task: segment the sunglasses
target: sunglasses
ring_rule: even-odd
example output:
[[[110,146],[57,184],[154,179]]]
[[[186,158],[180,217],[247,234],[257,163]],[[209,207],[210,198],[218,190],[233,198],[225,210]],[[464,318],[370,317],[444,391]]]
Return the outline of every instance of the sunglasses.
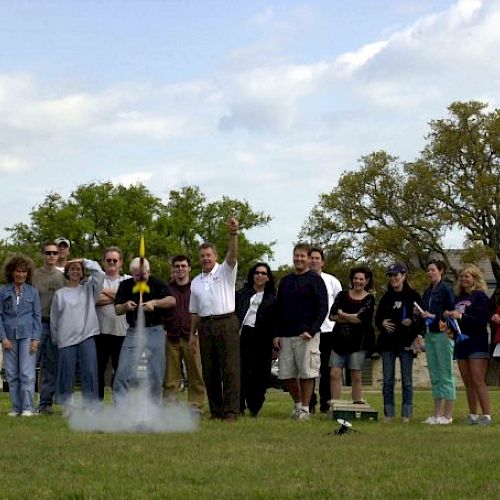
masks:
[[[106,263],[111,263],[116,264],[118,261],[118,259],[106,259]]]
[[[59,254],[59,252],[57,251],[44,251],[45,255],[50,256],[54,256]]]
[[[269,274],[266,272],[260,271],[256,271],[255,270],[254,275],[261,275],[266,276]]]

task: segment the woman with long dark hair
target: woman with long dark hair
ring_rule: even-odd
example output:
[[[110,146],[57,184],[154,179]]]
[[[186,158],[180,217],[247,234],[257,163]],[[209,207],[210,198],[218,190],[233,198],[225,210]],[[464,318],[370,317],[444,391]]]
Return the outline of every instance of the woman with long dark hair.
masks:
[[[400,361],[402,385],[402,418],[404,423],[409,423],[412,415],[413,391],[412,371],[415,354],[411,348],[412,344],[421,330],[421,317],[414,312],[416,302],[421,308],[422,303],[420,296],[408,283],[406,268],[400,264],[393,264],[387,269],[388,283],[387,291],[381,299],[376,315],[375,323],[380,331],[378,339],[378,350],[382,353],[383,371],[383,396],[385,421],[394,420],[395,412],[394,388],[395,384],[395,367],[396,357]]]
[[[468,338],[457,343],[455,347],[455,355],[466,390],[469,409],[468,423],[472,424],[489,425],[491,421],[490,401],[485,379],[489,361],[489,348],[487,326],[489,318],[489,299],[485,292],[487,288],[482,271],[476,266],[472,264],[466,264],[460,272],[455,291],[456,301],[454,309],[444,312],[444,316],[457,320],[461,330]],[[478,413],[478,405],[482,411],[482,417]]]
[[[372,324],[375,301],[374,296],[367,291],[372,287],[373,273],[369,269],[360,266],[350,270],[350,289],[339,292],[330,311],[330,319],[336,322],[332,334],[332,351],[329,364],[331,368],[330,382],[332,399],[341,399],[342,374],[344,367],[349,367],[351,374],[352,399],[354,403],[364,403],[362,396],[362,382],[361,375],[364,361],[369,351],[373,348],[374,338],[374,332]]]
[[[240,325],[241,380],[240,409],[243,414],[247,407],[253,417],[257,416],[264,402],[271,369],[272,349],[272,342],[273,338],[271,310],[275,299],[275,288],[274,279],[268,264],[259,262],[250,269],[244,287],[236,292],[236,311]]]
[[[440,424],[450,424],[452,420],[454,402],[456,398],[455,381],[453,371],[453,360],[454,342],[445,332],[440,330],[440,320],[443,320],[443,312],[453,308],[454,298],[452,291],[442,280],[446,267],[444,262],[440,260],[432,260],[427,265],[427,274],[430,280],[430,285],[425,291],[423,297],[423,311],[421,315],[426,324],[425,342],[426,354],[434,401],[434,413],[423,422],[430,425]]]

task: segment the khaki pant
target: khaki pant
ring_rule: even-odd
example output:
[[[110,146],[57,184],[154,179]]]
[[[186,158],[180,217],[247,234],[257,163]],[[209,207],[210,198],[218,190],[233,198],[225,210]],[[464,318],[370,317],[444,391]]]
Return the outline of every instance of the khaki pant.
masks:
[[[181,376],[181,362],[184,361],[186,367],[188,384],[188,402],[190,406],[196,407],[201,409],[203,405],[205,396],[205,390],[203,382],[199,348],[194,355],[190,352],[188,341],[182,337],[177,341],[167,337],[166,348],[167,369],[165,374],[164,389],[164,396],[167,401],[177,401]]]

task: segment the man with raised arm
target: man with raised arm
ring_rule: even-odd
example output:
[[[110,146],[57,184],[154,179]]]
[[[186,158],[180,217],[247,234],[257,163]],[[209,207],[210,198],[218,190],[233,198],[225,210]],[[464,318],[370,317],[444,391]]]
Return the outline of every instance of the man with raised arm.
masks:
[[[213,244],[206,242],[199,246],[199,256],[202,272],[192,280],[189,310],[191,314],[190,345],[192,349],[198,349],[198,338],[202,364],[202,370],[212,418],[230,422],[236,420],[240,407],[240,371],[239,324],[235,312],[235,288],[237,273],[237,249],[238,221],[233,217],[228,221],[229,233],[229,246],[225,260],[222,264],[217,263],[217,253]]]

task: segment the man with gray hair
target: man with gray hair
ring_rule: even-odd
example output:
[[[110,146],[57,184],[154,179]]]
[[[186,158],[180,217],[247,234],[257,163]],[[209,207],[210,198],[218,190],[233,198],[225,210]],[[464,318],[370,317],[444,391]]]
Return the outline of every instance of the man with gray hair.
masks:
[[[138,309],[142,307],[144,314],[144,343],[143,347],[147,362],[147,370],[151,395],[154,402],[159,403],[161,399],[165,368],[165,336],[163,326],[163,309],[175,307],[176,302],[166,284],[150,275],[149,261],[138,257],[133,259],[130,265],[130,271],[132,278],[122,281],[117,290],[115,301],[115,310],[117,315],[126,314],[126,318],[129,325],[120,355],[119,363],[113,386],[113,391],[115,403],[122,404],[126,401],[128,391],[131,386],[137,385],[137,371],[139,358],[143,353],[138,351],[141,333],[137,329]],[[143,281],[147,286],[147,290],[141,294],[136,289],[135,285]]]
[[[236,421],[240,408],[240,361],[239,324],[235,312],[235,286],[237,274],[238,222],[233,216],[228,221],[229,235],[229,243],[226,257],[222,264],[217,263],[217,254],[213,244],[206,242],[199,246],[199,257],[202,271],[192,282],[189,310],[191,314],[190,345],[193,350],[200,349],[203,376],[209,402],[212,419],[222,419],[227,422]]]

